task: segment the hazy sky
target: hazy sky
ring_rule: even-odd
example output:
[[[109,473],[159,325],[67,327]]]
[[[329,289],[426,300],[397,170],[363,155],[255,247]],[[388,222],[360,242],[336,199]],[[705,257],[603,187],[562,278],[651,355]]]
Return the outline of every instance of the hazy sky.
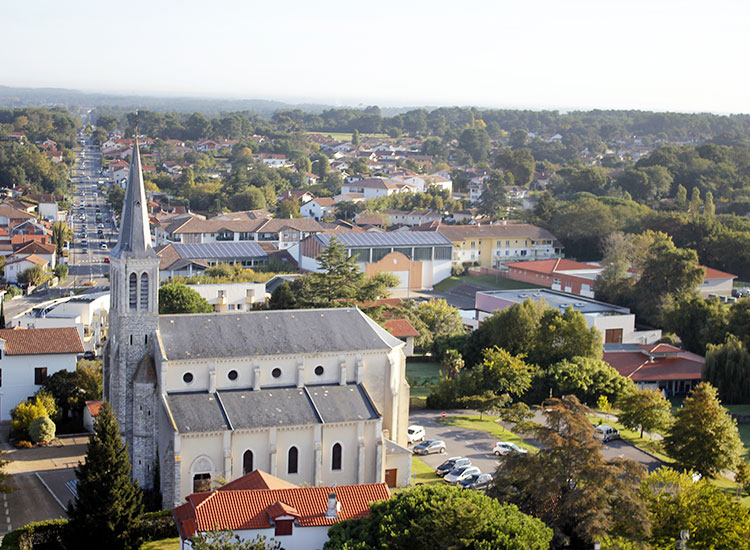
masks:
[[[105,0],[0,0],[0,85],[74,88],[90,91],[313,101],[338,104],[423,105],[449,104],[533,108],[633,108],[679,111],[750,112],[750,3],[746,0],[629,0],[525,0],[465,1],[419,0],[340,1],[246,0],[133,0],[119,3]]]

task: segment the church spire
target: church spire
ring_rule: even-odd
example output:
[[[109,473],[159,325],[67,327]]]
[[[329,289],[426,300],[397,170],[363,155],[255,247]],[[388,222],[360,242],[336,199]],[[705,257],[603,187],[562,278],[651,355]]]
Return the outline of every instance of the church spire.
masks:
[[[126,255],[130,257],[140,257],[153,255],[152,244],[149,227],[149,218],[147,212],[147,201],[142,172],[136,125],[136,129],[126,191],[121,218],[120,233],[117,245],[112,252],[113,257],[122,257]]]

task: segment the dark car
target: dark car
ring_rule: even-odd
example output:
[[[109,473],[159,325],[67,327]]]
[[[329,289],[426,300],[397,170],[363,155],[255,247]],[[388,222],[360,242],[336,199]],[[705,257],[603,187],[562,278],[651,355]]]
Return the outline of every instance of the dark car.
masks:
[[[459,467],[468,466],[471,464],[470,459],[462,457],[454,457],[447,460],[440,465],[436,469],[436,474],[441,477],[446,475],[455,468]]]
[[[414,447],[412,450],[413,454],[424,455],[435,453],[445,453],[445,442],[441,440],[432,440],[430,439],[416,445]]]
[[[83,354],[83,359],[88,360],[95,360],[96,357],[94,352],[92,351],[85,351]]]
[[[459,482],[459,486],[466,489],[477,490],[486,490],[492,485],[493,479],[492,474],[486,473],[481,473],[479,474],[475,474]]]

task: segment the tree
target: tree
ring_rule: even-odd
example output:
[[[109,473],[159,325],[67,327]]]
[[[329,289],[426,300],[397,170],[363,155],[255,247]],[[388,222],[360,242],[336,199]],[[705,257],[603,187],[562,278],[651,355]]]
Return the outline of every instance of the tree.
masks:
[[[705,199],[703,211],[704,215],[711,216],[715,215],[715,207],[712,192],[708,191],[706,194]]]
[[[448,349],[441,360],[441,365],[443,372],[447,378],[451,379],[458,375],[464,367],[464,361],[459,351],[455,349]]]
[[[63,370],[56,372],[44,380],[42,386],[44,391],[49,393],[52,397],[56,406],[60,409],[62,418],[67,419],[71,410],[80,416],[87,400],[96,400],[101,399],[102,391],[102,364],[97,361],[80,361],[74,372]]]
[[[700,195],[700,189],[697,187],[693,187],[690,200],[689,207],[689,213],[694,216],[698,216],[700,214],[700,210],[702,203]]]
[[[425,335],[420,334],[423,348],[431,346],[435,338],[463,333],[465,331],[463,321],[457,308],[451,306],[443,299],[430,299],[429,301],[421,302],[416,308],[415,312],[424,325],[427,331]]]
[[[66,281],[69,271],[68,265],[60,263],[60,264],[56,265],[53,271],[54,275],[59,279],[60,282]]]
[[[357,260],[355,256],[347,256],[345,247],[335,236],[330,239],[328,244],[317,258],[321,273],[312,273],[307,276],[310,284],[311,295],[307,299],[322,306],[332,305],[336,300],[350,300],[354,298],[357,290],[364,277],[356,264]]]
[[[272,293],[269,302],[269,309],[275,310],[282,309],[294,309],[296,305],[296,298],[291,286],[289,282],[282,282]]]
[[[480,413],[480,420],[483,418],[483,414],[492,411],[497,411],[507,406],[510,402],[510,398],[508,394],[497,395],[493,390],[486,390],[482,392],[474,395],[464,396],[457,401],[468,409],[477,409]]]
[[[302,217],[300,211],[300,206],[298,201],[294,199],[287,199],[281,201],[278,206],[278,210],[277,217],[280,218],[290,219],[293,218],[298,218]]]
[[[664,440],[664,446],[668,455],[674,458],[679,467],[694,470],[705,477],[715,477],[726,469],[731,469],[738,461],[743,448],[739,435],[736,422],[725,408],[721,406],[716,388],[707,382],[701,382],[692,391],[676,414],[677,418]]]
[[[360,285],[356,292],[356,298],[358,302],[368,302],[389,297],[391,289],[397,286],[400,282],[399,278],[394,274],[389,272],[380,272],[365,276]]]
[[[652,543],[654,549],[672,549],[680,538],[680,531],[686,529],[690,531],[689,548],[697,550],[710,550],[722,548],[746,548],[750,537],[750,518],[745,507],[736,500],[705,479],[695,482],[689,473],[680,473],[672,469],[664,467],[650,474],[643,482],[640,493],[648,508],[652,526],[652,532],[648,542]]]
[[[56,245],[56,254],[62,257],[64,244],[72,238],[72,232],[69,226],[63,221],[55,221],[50,227],[52,243]]]
[[[165,314],[188,313],[209,313],[213,311],[213,307],[197,292],[186,285],[178,283],[171,283],[159,287],[159,314]]]
[[[527,186],[533,179],[535,168],[535,163],[534,158],[529,149],[522,148],[512,150],[508,149],[501,151],[496,157],[494,163],[495,168],[500,169],[513,175],[513,181],[520,186]]]
[[[373,550],[381,548],[396,550],[448,550],[452,549],[535,550],[547,550],[553,533],[540,521],[520,512],[515,506],[503,504],[476,491],[468,491],[446,485],[423,485],[393,495],[390,499],[372,503],[369,515],[363,518],[335,523],[329,530],[329,539],[324,546],[324,550]]]
[[[267,541],[265,537],[260,535],[252,539],[244,540],[230,531],[211,531],[206,533],[199,532],[189,539],[192,550],[283,550],[279,541]]]
[[[15,406],[11,411],[11,431],[16,439],[21,439],[28,440],[30,437],[29,431],[31,425],[35,419],[43,416],[52,417],[57,416],[57,410],[54,404],[54,400],[50,402],[43,395],[37,395],[22,402]]]
[[[599,397],[603,396],[609,399],[613,399],[624,392],[635,389],[633,382],[619,374],[617,370],[602,360],[589,357],[581,357],[577,356],[570,359],[564,359],[550,366],[547,370],[540,374],[544,387],[535,389],[538,395],[551,395],[555,396],[574,395],[580,400],[588,405],[595,405]]]
[[[617,419],[629,429],[640,429],[640,436],[642,439],[644,431],[666,430],[671,426],[673,419],[671,412],[671,404],[658,389],[639,389],[635,388],[623,393],[617,402],[620,412]]]
[[[29,428],[29,434],[32,442],[37,443],[47,443],[55,439],[56,427],[54,422],[47,416],[40,416],[33,420]]]
[[[4,310],[4,302],[5,300],[4,295],[0,300],[0,329],[5,329],[6,327],[5,317]]]
[[[514,356],[505,350],[497,347],[483,350],[483,363],[473,369],[473,373],[477,379],[477,384],[480,388],[492,390],[498,394],[506,394],[516,397],[520,397],[528,391],[537,367],[524,362],[523,355]]]
[[[678,335],[684,349],[705,356],[707,344],[715,344],[723,341],[728,333],[730,326],[734,328],[729,319],[729,313],[726,307],[716,298],[705,299],[699,295],[694,294],[676,302],[664,314],[664,328]]]
[[[352,144],[356,147],[359,147],[360,143],[360,137],[359,130],[355,129],[352,135],[352,141],[351,139]]]
[[[718,345],[708,344],[703,371],[703,379],[715,386],[722,402],[730,404],[746,403],[750,392],[750,355],[745,344],[734,334],[728,334],[724,342]]]
[[[571,306],[563,314],[557,308],[547,308],[541,317],[533,345],[529,355],[529,360],[541,366],[548,366],[563,360],[578,357],[601,359],[602,353],[602,335],[595,327],[588,327],[585,317]]]
[[[500,457],[500,462],[490,494],[502,502],[516,504],[520,510],[538,518],[554,530],[553,548],[590,548],[593,542],[606,535],[621,536],[640,541],[649,533],[649,521],[646,509],[639,496],[640,482],[645,473],[642,466],[630,460],[618,459],[607,461],[600,455],[601,443],[594,439],[591,424],[587,416],[590,411],[573,396],[545,400],[543,411],[546,424],[532,424],[528,428],[544,446],[535,454],[514,453]]]
[[[679,210],[683,211],[687,211],[688,207],[687,196],[687,192],[685,187],[681,184],[677,186],[677,191],[675,197],[675,204]]]
[[[130,480],[131,466],[126,445],[122,439],[118,425],[110,405],[105,400],[94,422],[94,432],[89,440],[85,463],[76,469],[77,491],[75,499],[68,505],[69,524],[68,545],[72,547],[84,547],[94,539],[98,545],[114,550],[137,550],[142,542],[135,527],[137,519],[143,511],[142,494],[136,483]]]
[[[669,193],[673,180],[672,176],[666,168],[662,166],[651,166],[653,167],[635,168],[627,170],[617,178],[617,185],[632,196],[635,200],[647,202],[657,200]]]
[[[485,129],[481,128],[466,128],[461,134],[459,138],[459,148],[463,150],[470,155],[473,162],[478,163],[485,161],[490,149],[490,139]]]
[[[35,265],[30,267],[18,274],[17,279],[20,284],[35,286],[37,286],[45,282],[50,277],[41,265]]]

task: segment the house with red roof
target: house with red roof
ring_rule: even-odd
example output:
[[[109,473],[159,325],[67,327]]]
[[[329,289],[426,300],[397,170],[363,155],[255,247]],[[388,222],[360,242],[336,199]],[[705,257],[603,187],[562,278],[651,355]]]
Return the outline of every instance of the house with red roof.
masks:
[[[2,393],[0,393],[0,421],[9,421],[11,409],[38,391],[46,378],[61,370],[75,371],[78,355],[83,353],[84,349],[78,330],[74,327],[56,328],[22,329],[18,328],[0,330],[0,379],[2,383]]]
[[[701,381],[703,366],[706,360],[699,355],[685,351],[675,346],[664,343],[657,344],[619,345],[605,345],[603,360],[611,365],[623,376],[632,380],[642,389],[647,388],[662,390],[667,396],[680,395],[685,395],[696,385]]]
[[[174,509],[173,514],[179,533],[181,550],[192,548],[189,540],[194,534],[218,530],[230,530],[243,541],[263,536],[271,542],[279,541],[285,550],[321,550],[328,539],[328,530],[330,526],[344,520],[362,518],[370,513],[370,503],[391,498],[386,483],[376,483],[330,487],[299,487],[258,470],[254,470],[232,482],[209,492],[194,493],[186,497],[186,503]]]
[[[697,289],[700,293],[702,297],[706,298],[710,296],[731,296],[733,286],[733,282],[738,276],[731,274],[719,270],[704,266],[705,271],[704,280]]]
[[[404,354],[408,357],[413,356],[414,352],[414,342],[416,337],[419,337],[420,334],[407,319],[399,318],[401,319],[392,319],[386,320],[383,324],[384,328],[394,336],[405,343]]]
[[[99,413],[102,406],[103,402],[102,400],[98,400],[94,401],[85,401],[85,406],[83,412],[83,425],[85,430],[91,433],[95,432],[94,431],[93,424],[94,420]]]

